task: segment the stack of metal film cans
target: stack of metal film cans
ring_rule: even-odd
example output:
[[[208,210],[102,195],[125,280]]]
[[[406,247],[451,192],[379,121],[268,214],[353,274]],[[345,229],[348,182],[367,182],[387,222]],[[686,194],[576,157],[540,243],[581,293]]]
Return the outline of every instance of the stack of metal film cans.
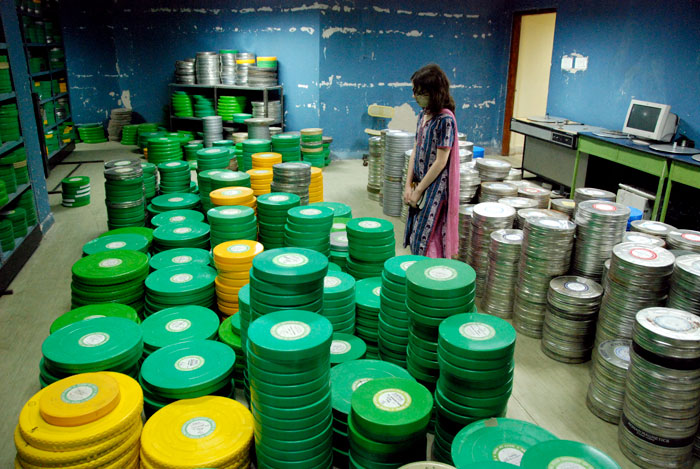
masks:
[[[255,447],[258,463],[262,467],[285,467],[291,463],[301,467],[331,467],[333,458],[332,448],[333,434],[330,379],[330,349],[333,331],[331,323],[323,316],[306,311],[287,310],[268,314],[253,320],[248,330],[247,351],[251,398],[251,409],[255,418]]]
[[[329,257],[329,260],[340,267],[343,272],[347,272],[347,262],[349,255],[349,241],[345,230],[344,223],[338,223],[334,222],[334,225],[343,225],[343,229],[335,231],[334,228],[331,228],[330,240],[331,246],[331,253]]]
[[[480,298],[484,293],[484,287],[487,277],[489,262],[489,252],[491,241],[490,233],[502,229],[508,229],[512,228],[516,212],[514,208],[495,202],[488,202],[478,204],[473,207],[471,221],[470,246],[469,255],[467,263],[475,269],[477,276],[476,282],[477,294]]]
[[[405,154],[405,162],[402,175],[402,187],[405,188],[406,186],[406,182],[408,175],[408,169],[410,162],[411,155],[413,150],[406,150]],[[401,214],[401,219],[405,224],[408,218],[409,208],[410,208],[408,204],[403,204]]]
[[[249,86],[249,72],[250,68],[255,66],[255,54],[251,53],[244,52],[240,52],[236,54],[236,75],[235,84],[241,86]]]
[[[282,121],[282,112],[281,101],[277,100],[267,101],[267,108],[264,101],[255,101],[251,102],[252,108],[252,114],[254,118],[260,118],[265,117],[273,119],[273,123],[278,123]]]
[[[700,254],[690,254],[677,257],[671,279],[671,284],[667,306],[679,309],[695,314],[700,315]]]
[[[407,132],[392,132],[385,135],[385,147],[383,155],[383,214],[390,216],[400,217],[403,205],[403,173],[405,165],[405,153],[413,147],[415,135]]]
[[[459,244],[458,259],[464,262],[467,262],[469,257],[469,252],[471,248],[471,233],[472,223],[471,221],[473,214],[474,205],[461,205],[459,209]]]
[[[214,141],[218,141],[223,139],[223,122],[221,116],[216,116],[212,115],[203,117],[204,147],[208,148],[212,146]]]
[[[632,339],[631,360],[627,375],[623,412],[619,427],[619,443],[621,451],[633,462],[642,467],[692,467],[693,446],[700,416],[700,319],[691,313],[675,309],[658,307],[643,309],[636,314]]]
[[[296,162],[301,161],[301,137],[299,133],[295,132],[286,132],[271,136],[271,148],[273,152],[281,154],[283,162]]]
[[[285,162],[273,165],[273,180],[271,184],[271,192],[285,192],[297,195],[300,199],[300,205],[308,205],[309,201],[309,186],[311,179],[311,167],[308,163],[300,162]]]
[[[250,67],[248,74],[248,85],[254,87],[272,87],[278,85],[278,63],[276,57],[257,57],[257,66]]]
[[[518,193],[518,186],[503,182],[484,181],[482,180],[480,188],[478,201],[479,203],[492,202],[496,202],[500,199],[507,197],[516,197]]]
[[[584,187],[582,188],[577,188],[574,192],[574,201],[576,205],[580,204],[581,202],[593,200],[616,202],[616,194],[612,192],[594,188],[588,188]]]
[[[516,334],[512,326],[503,319],[480,313],[457,314],[446,319],[440,324],[437,351],[437,358],[440,374],[435,393],[437,416],[433,454],[440,461],[453,464],[451,449],[455,437],[464,426],[485,418],[504,417],[513,386],[514,354]]]
[[[615,245],[621,242],[627,227],[627,223],[630,213],[630,209],[623,205],[607,201],[588,200],[577,204],[575,220],[577,226],[576,241],[576,246],[573,264],[573,274],[586,277],[599,281],[602,275],[603,264],[611,255],[612,250]]]
[[[522,229],[525,225],[525,221],[529,219],[542,218],[548,217],[549,218],[554,218],[562,220],[569,220],[568,216],[562,213],[555,210],[551,210],[534,208],[526,208],[524,209],[518,209],[516,219],[516,227]]]
[[[145,201],[143,172],[140,159],[133,159],[114,160],[105,163],[104,175],[105,179],[105,195],[109,229],[133,226],[145,226]]]
[[[535,200],[527,198],[519,197],[505,197],[498,200],[498,202],[503,204],[508,205],[518,210],[528,208],[537,208],[538,204]]]
[[[540,187],[525,186],[523,187],[519,187],[518,192],[518,197],[522,198],[531,199],[536,202],[536,208],[548,209],[550,202],[551,191]]]
[[[369,138],[368,172],[368,181],[367,185],[368,197],[370,200],[379,201],[379,194],[381,193],[382,183],[382,146],[381,137],[377,136]]]
[[[511,168],[511,164],[502,160],[494,159],[480,158],[474,161],[477,163],[475,164],[476,168],[479,172],[480,178],[483,181],[502,181],[507,177]]]
[[[210,85],[220,84],[220,66],[219,57],[216,52],[198,52],[196,55],[195,70],[196,68],[196,78],[197,84]]]
[[[301,152],[303,161],[308,163],[315,167],[322,168],[325,166],[325,158],[323,152],[323,132],[321,128],[309,128],[300,130],[301,136]]]
[[[351,409],[348,419],[349,457],[350,467],[397,467],[425,457],[426,435],[433,408],[433,399],[429,390],[411,378],[377,378],[367,382],[353,392],[351,398]]]
[[[378,336],[381,286],[381,278],[377,277],[370,277],[356,281],[355,300],[356,311],[355,318],[355,334],[366,343],[366,358],[379,359],[378,344]]]
[[[438,362],[438,328],[445,319],[456,314],[471,312],[475,311],[475,286],[476,274],[470,266],[456,260],[440,259],[420,260],[406,270],[406,303],[409,321],[409,333],[407,353],[407,369],[416,379],[433,390],[440,374]]]
[[[270,125],[274,123],[273,119],[265,117],[255,117],[244,120],[244,122],[247,128],[249,139],[270,140]]]
[[[219,50],[220,66],[220,73],[221,83],[225,85],[235,85],[235,57],[238,50]]]
[[[62,189],[62,205],[66,207],[78,207],[85,206],[90,204],[90,179],[86,176],[73,176],[71,177],[65,178],[61,181]]]
[[[475,167],[475,162],[460,163],[460,206],[470,203],[475,196],[482,182],[480,178],[479,172]]]
[[[688,230],[673,230],[668,235],[666,239],[668,244],[669,249],[689,251],[700,253],[700,231]]]
[[[282,193],[275,192],[268,194],[263,194],[257,198],[259,240],[267,249],[271,249],[284,247],[285,235],[285,226],[287,221],[289,209],[298,206],[300,202],[299,196],[289,193]]]
[[[635,220],[630,223],[630,231],[634,232],[638,232],[666,239],[666,238],[670,232],[676,230],[673,226],[665,223],[648,220]]]
[[[627,339],[618,339],[601,342],[597,347],[596,351],[593,355],[593,365],[591,371],[591,381],[588,391],[586,403],[590,411],[603,420],[614,424],[618,424],[622,412],[627,372],[629,366],[631,341]]]
[[[513,314],[513,307],[515,292],[515,288],[518,278],[519,267],[522,245],[524,236],[522,230],[510,229],[504,229],[491,232],[491,242],[489,250],[489,262],[488,275],[485,287],[485,291],[482,301],[482,311],[501,318],[511,318]]]
[[[285,225],[285,246],[290,247],[301,247],[311,249],[329,257],[331,249],[330,242],[330,232],[333,222],[333,210],[327,207],[319,206],[298,206],[289,209],[287,215],[287,221]]]
[[[175,63],[175,83],[182,84],[190,84],[192,85],[196,83],[195,62],[195,58],[190,58],[182,60],[177,60]]]
[[[347,266],[347,272],[357,279],[361,279],[381,276],[385,261],[395,256],[395,240],[394,227],[392,223],[384,219],[364,217],[365,218],[354,218],[346,223],[347,236],[349,241]]]
[[[575,202],[569,199],[560,198],[558,199],[552,199],[550,203],[551,209],[565,214],[571,219],[574,220],[576,204]]]
[[[333,327],[334,333],[354,334],[355,330],[355,315],[356,283],[353,277],[343,272],[329,272],[324,279],[324,285],[323,298],[324,306],[323,315],[332,323]]]
[[[669,289],[669,281],[673,272],[675,259],[672,253],[662,247],[631,243],[621,243],[614,247],[604,295],[601,306],[596,333],[596,343],[619,338],[631,338],[636,314],[640,309],[657,306],[662,306],[666,301]]]
[[[583,363],[590,360],[594,344],[597,317],[604,289],[596,282],[584,277],[568,276],[561,276],[551,280],[547,297],[547,306],[542,333],[542,350],[546,355],[555,360],[566,363]]]
[[[381,280],[378,340],[379,356],[381,360],[390,362],[402,367],[407,368],[407,349],[409,337],[409,318],[405,299],[406,285],[406,270],[418,261],[424,260],[428,257],[411,255],[395,256],[385,262]]]
[[[514,303],[514,327],[520,332],[530,337],[538,338],[542,337],[542,330],[547,304],[547,298],[551,279],[565,274],[569,271],[571,255],[574,245],[574,235],[576,231],[576,225],[571,221],[545,217],[526,220],[524,228],[524,236]]]

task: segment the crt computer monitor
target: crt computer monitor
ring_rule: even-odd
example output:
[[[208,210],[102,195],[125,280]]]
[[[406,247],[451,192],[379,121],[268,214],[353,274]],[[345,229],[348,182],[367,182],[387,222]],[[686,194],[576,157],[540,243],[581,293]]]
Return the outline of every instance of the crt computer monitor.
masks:
[[[670,142],[676,133],[678,122],[678,116],[670,112],[670,105],[655,103],[632,99],[626,115],[624,127],[622,131],[631,135],[650,140]]]

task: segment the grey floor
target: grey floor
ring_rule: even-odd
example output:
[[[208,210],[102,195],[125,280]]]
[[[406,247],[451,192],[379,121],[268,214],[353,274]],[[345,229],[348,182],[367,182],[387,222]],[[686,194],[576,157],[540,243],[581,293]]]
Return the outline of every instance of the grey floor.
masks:
[[[38,371],[42,342],[48,334],[50,324],[57,317],[70,309],[70,270],[73,263],[80,258],[82,245],[107,230],[101,162],[132,155],[131,148],[114,143],[95,145],[81,144],[65,161],[71,163],[57,166],[50,175],[48,186],[51,190],[69,173],[79,166],[73,174],[90,176],[92,188],[92,204],[86,207],[71,209],[60,206],[61,195],[51,195],[50,200],[56,223],[45,235],[41,245],[11,285],[14,294],[0,298],[0,344],[3,358],[0,362],[0,391],[4,399],[0,411],[0,468],[10,468],[15,454],[12,435],[20,411],[26,400],[39,390]],[[547,358],[540,350],[539,341],[519,335],[516,348],[515,385],[507,416],[536,423],[563,439],[577,440],[597,447],[612,456],[624,468],[635,467],[621,454],[617,444],[617,427],[599,420],[586,409],[585,400],[589,379],[590,364],[566,365]],[[366,198],[367,170],[359,160],[337,161],[324,170],[324,184],[325,200],[343,202],[352,205],[354,216],[383,217],[380,205]],[[390,218],[395,225],[398,246],[401,240],[404,226],[400,219]],[[396,249],[399,254],[407,253],[405,249]],[[79,163],[96,160],[101,163]]]

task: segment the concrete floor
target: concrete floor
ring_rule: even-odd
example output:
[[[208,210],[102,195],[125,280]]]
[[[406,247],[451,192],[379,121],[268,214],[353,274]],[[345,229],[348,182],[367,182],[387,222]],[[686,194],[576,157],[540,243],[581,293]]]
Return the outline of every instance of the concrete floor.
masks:
[[[0,362],[1,392],[4,403],[0,409],[0,468],[10,468],[15,454],[12,435],[20,411],[26,400],[39,390],[38,371],[42,343],[48,334],[50,324],[57,317],[70,309],[70,270],[73,263],[80,258],[82,245],[107,230],[101,161],[133,156],[132,149],[112,142],[98,145],[82,144],[60,165],[53,170],[47,185],[51,189],[79,165],[74,175],[85,175],[91,177],[92,203],[88,206],[74,209],[61,207],[61,194],[49,196],[56,223],[46,234],[39,248],[11,285],[14,294],[0,298],[0,344],[3,358]],[[597,447],[613,457],[624,468],[635,467],[621,454],[617,444],[617,427],[602,421],[588,411],[584,402],[589,382],[590,363],[581,365],[566,365],[547,358],[540,350],[540,341],[519,335],[516,348],[515,386],[508,410],[508,417],[527,420],[542,426],[561,438],[580,441]],[[355,217],[365,216],[382,217],[381,207],[366,197],[367,170],[359,160],[337,161],[324,170],[325,200],[350,203]],[[392,218],[397,233],[397,246],[401,242],[404,226],[399,219]],[[101,163],[79,163],[96,160]],[[397,254],[408,252],[401,248]]]

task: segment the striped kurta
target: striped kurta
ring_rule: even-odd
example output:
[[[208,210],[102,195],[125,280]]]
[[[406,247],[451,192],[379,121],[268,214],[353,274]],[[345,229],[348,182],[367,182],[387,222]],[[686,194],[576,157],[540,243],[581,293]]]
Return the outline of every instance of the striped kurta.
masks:
[[[434,227],[438,227],[443,230],[443,240],[446,226],[445,220],[447,216],[447,203],[449,192],[449,162],[440,174],[426,190],[424,194],[424,202],[422,210],[410,208],[404,238],[404,247],[409,246],[413,254],[424,255]],[[444,148],[451,149],[456,137],[456,124],[450,115],[443,113],[434,116],[423,125],[424,110],[419,115],[416,134],[416,151],[413,170],[415,183],[421,182],[436,159],[438,148]]]

